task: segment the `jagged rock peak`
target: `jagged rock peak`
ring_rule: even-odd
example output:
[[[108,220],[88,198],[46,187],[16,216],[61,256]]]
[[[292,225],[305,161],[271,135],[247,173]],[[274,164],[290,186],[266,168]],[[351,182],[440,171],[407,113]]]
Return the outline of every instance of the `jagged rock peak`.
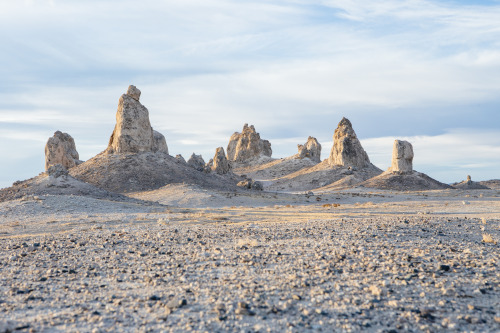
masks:
[[[406,141],[398,140],[394,141],[391,168],[391,172],[402,174],[407,174],[413,172],[413,168],[412,163],[414,155],[413,149],[411,143]]]
[[[229,161],[243,162],[258,158],[262,156],[266,156],[270,157],[272,154],[271,143],[267,140],[262,140],[259,133],[257,133],[254,126],[252,125],[245,124],[241,133],[235,132],[231,137],[227,149],[227,153]]]
[[[177,154],[175,157],[175,158],[179,163],[186,164],[186,162],[184,158],[181,154]]]
[[[79,159],[79,155],[76,149],[76,146],[74,140],[68,133],[64,133],[60,131],[56,131],[53,136],[49,138],[46,144],[45,149],[45,170],[48,171],[51,166],[58,164],[62,165],[64,168],[68,169],[82,163]]]
[[[329,164],[332,166],[340,166],[362,168],[368,166],[370,163],[368,156],[357,137],[350,121],[344,117],[339,123],[334,133],[333,140],[333,146],[330,153],[329,160]]]
[[[226,174],[230,172],[232,167],[229,161],[226,157],[223,147],[217,147],[215,155],[213,159],[213,163],[211,167],[212,170],[218,174]]]
[[[199,171],[204,171],[205,167],[205,162],[201,155],[196,155],[194,152],[190,157],[187,162],[188,165]]]
[[[298,147],[298,154],[296,155],[298,159],[308,158],[315,162],[320,162],[321,160],[321,146],[317,140],[316,138],[309,136],[307,142],[303,145],[297,145]]]
[[[141,91],[133,85],[128,87],[127,93],[120,97],[116,114],[116,124],[113,132],[110,138],[106,153],[113,154],[151,152],[161,152],[168,153],[168,147],[165,139],[163,135],[152,128],[150,122],[148,109],[139,102]]]

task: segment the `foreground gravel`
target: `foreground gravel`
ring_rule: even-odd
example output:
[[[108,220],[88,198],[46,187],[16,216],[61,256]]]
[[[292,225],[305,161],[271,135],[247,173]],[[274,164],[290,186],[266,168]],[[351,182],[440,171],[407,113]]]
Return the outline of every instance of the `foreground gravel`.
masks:
[[[387,217],[313,220],[306,222],[232,223],[230,219],[209,223],[180,223],[167,218],[95,226],[77,232],[0,239],[0,331],[65,332],[73,331],[114,332],[206,331],[211,332],[323,331],[416,332],[424,331],[495,332],[500,331],[500,293],[499,246],[494,243],[483,242],[482,234],[488,232],[494,239],[499,240],[498,220],[482,222],[478,219],[416,217]]]

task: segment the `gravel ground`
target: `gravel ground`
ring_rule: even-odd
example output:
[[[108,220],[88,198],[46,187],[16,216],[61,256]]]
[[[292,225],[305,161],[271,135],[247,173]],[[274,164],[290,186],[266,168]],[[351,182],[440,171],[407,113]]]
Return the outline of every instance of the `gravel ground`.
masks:
[[[367,216],[361,208],[356,216],[338,217],[318,206],[189,210],[157,207],[133,208],[130,204],[106,202],[106,205],[121,205],[116,214],[101,220],[88,215],[71,228],[43,233],[38,229],[25,233],[6,233],[0,236],[0,331],[65,332],[79,331],[114,332],[206,331],[229,332],[307,331],[432,332],[448,331],[469,332],[498,332],[500,328],[500,278],[499,261],[500,218],[485,219],[445,216],[374,213]],[[12,212],[22,202],[10,202]],[[64,223],[64,215],[54,217],[59,223]]]

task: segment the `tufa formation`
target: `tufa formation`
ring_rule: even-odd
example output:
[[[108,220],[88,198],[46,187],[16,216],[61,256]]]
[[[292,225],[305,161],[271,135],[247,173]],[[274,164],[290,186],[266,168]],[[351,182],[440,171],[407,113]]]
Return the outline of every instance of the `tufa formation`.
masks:
[[[205,162],[201,155],[196,155],[194,152],[190,157],[187,162],[188,165],[199,171],[204,171],[205,167]]]
[[[395,173],[403,174],[407,174],[413,172],[413,168],[412,163],[414,155],[413,150],[411,143],[406,141],[396,140],[394,141],[391,167],[391,171]]]
[[[334,133],[333,140],[333,144],[328,161],[330,166],[341,166],[355,168],[362,168],[367,167],[370,163],[369,157],[361,145],[360,141],[358,139],[350,121],[344,117],[339,123]]]
[[[307,142],[303,145],[297,145],[298,147],[298,154],[296,155],[298,159],[308,158],[313,161],[318,163],[322,160],[320,159],[321,153],[321,146],[317,140],[316,138],[309,136]]]
[[[218,174],[225,174],[229,173],[231,169],[231,165],[229,161],[226,157],[223,147],[218,147],[216,150],[215,156],[214,156],[212,164],[211,169]]]
[[[245,124],[241,133],[235,132],[231,137],[227,149],[227,156],[230,161],[240,162],[244,162],[259,158],[263,156],[271,157],[272,153],[271,144],[268,140],[262,140],[253,125],[249,126]]]
[[[148,109],[139,102],[141,91],[131,84],[128,89],[126,94],[124,94],[120,97],[116,116],[116,124],[113,132],[110,138],[106,153],[111,154],[135,153],[150,152],[162,152],[168,154],[168,148],[164,136],[160,133],[152,129],[150,122]]]
[[[60,131],[56,131],[52,137],[48,139],[45,148],[45,170],[48,171],[51,166],[58,164],[62,165],[64,168],[68,169],[82,163],[79,159],[79,155],[76,149],[76,146],[73,138],[68,134]]]

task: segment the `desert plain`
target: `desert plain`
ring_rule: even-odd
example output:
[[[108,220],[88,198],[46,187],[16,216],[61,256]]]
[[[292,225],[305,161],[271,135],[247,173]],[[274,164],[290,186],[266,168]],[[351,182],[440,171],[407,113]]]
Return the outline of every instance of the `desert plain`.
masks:
[[[412,169],[413,151],[411,143],[395,140],[392,167],[384,172],[370,163],[348,119],[342,119],[334,133],[334,146],[328,159],[321,161],[321,145],[310,136],[305,145],[299,145],[297,156],[273,160],[270,142],[261,139],[254,127],[245,125],[242,132],[233,134],[226,152],[220,146],[208,164],[196,153],[187,162],[182,156],[170,157],[164,136],[152,129],[146,108],[139,103],[140,92],[132,85],[119,101],[116,126],[107,150],[87,161],[79,161],[72,137],[59,131],[46,143],[46,171],[34,178],[18,182],[0,192],[0,332],[363,332],[500,332],[500,185],[500,181],[474,182],[470,179],[448,186]]]

